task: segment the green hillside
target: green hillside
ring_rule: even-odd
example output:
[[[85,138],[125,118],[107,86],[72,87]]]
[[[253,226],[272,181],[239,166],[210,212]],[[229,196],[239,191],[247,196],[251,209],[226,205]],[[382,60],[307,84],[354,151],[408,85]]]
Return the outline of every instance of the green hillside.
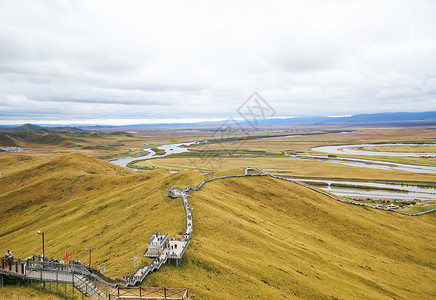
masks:
[[[434,299],[436,295],[436,240],[436,215],[432,214],[414,217],[343,204],[293,183],[268,177],[252,177],[217,180],[204,185],[200,191],[192,192],[191,203],[194,219],[194,234],[182,267],[167,266],[145,278],[144,286],[188,287],[192,299],[283,299],[287,298],[346,299]],[[104,264],[110,276],[127,274],[134,270],[134,256],[141,255],[147,246],[148,236],[152,231],[164,231],[176,236],[184,230],[185,223],[183,207],[180,199],[171,199],[165,195],[165,187],[194,185],[206,177],[193,172],[171,174],[161,169],[138,174],[100,160],[77,154],[68,154],[34,167],[5,175],[0,178],[0,251],[11,249],[16,257],[26,257],[34,253],[41,253],[41,239],[35,232],[42,229],[46,234],[46,255],[62,259],[66,249],[70,257],[87,262],[86,247],[93,248],[93,265],[100,267]]]

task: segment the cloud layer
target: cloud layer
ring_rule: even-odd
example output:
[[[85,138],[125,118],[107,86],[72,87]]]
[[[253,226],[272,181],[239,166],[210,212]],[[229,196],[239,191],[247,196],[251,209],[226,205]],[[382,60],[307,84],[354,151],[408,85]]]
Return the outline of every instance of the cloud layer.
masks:
[[[144,119],[215,119],[237,114],[236,110],[253,91],[258,91],[281,116],[310,115],[335,115],[395,111],[436,111],[436,2],[426,1],[221,1],[217,3],[201,1],[31,1],[0,1],[0,123],[36,121],[40,123],[92,122],[96,123],[119,122],[129,123]]]

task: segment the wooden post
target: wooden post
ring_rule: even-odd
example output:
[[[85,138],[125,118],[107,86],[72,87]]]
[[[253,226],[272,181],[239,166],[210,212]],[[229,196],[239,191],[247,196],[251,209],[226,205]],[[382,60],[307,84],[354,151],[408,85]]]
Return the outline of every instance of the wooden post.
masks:
[[[72,291],[72,299],[74,299],[74,271],[73,269],[72,278],[72,285],[71,283]]]
[[[140,285],[139,289],[140,293],[140,297],[142,298],[142,288]]]
[[[164,286],[164,295],[165,299],[167,299],[166,294],[166,288]]]

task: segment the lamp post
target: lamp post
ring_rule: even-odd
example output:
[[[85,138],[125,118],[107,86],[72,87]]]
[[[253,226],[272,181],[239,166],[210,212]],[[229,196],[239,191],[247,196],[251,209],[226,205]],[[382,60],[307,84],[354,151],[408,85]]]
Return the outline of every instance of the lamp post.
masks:
[[[43,262],[45,258],[44,240],[44,232],[40,231],[37,231],[38,234],[42,234],[42,240],[43,254]]]
[[[44,232],[40,231],[37,231],[37,233],[42,235],[42,239],[43,255],[43,265],[41,266],[44,266],[45,255],[44,238]],[[45,282],[43,282],[43,285],[45,289]]]
[[[91,266],[91,252],[92,252],[91,248],[86,248],[85,250],[89,252],[89,266]]]

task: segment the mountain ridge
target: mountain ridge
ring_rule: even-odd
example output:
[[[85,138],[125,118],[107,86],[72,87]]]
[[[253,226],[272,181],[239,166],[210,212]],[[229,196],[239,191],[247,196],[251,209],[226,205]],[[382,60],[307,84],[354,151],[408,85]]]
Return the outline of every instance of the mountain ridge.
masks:
[[[81,132],[85,131],[81,129],[80,128],[67,126],[45,127],[28,123],[25,124],[20,126],[14,127],[4,127],[0,126],[0,132],[17,132],[24,131],[40,133],[66,133]]]
[[[357,114],[350,116],[341,116],[337,117],[329,116],[313,116],[281,117],[279,118],[275,117],[263,119],[258,118],[256,121],[256,126],[285,126],[290,125],[301,126],[324,125],[403,125],[436,125],[436,111],[427,111],[425,112],[391,112],[368,114]],[[107,129],[113,130],[118,129],[164,128],[177,128],[198,127],[200,128],[221,126],[226,120],[220,121],[208,121],[185,123],[181,122],[177,123],[164,123],[152,124],[142,123],[126,125],[76,125],[75,127],[67,126],[45,127],[31,124],[25,124],[21,126],[15,127],[0,125],[0,132],[32,131],[42,133],[72,133],[93,130],[97,131]],[[244,120],[235,120],[236,124],[247,127],[253,124]]]

